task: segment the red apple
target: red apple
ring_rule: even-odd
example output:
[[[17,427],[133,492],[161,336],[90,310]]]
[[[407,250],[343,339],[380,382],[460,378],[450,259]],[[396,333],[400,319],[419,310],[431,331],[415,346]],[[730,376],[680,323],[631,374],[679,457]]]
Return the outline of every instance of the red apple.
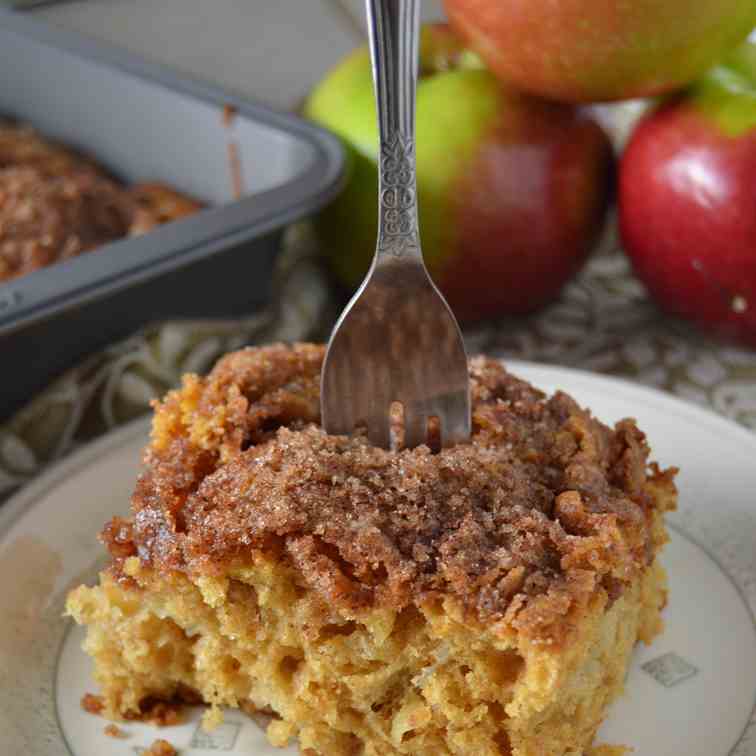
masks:
[[[418,85],[416,154],[421,242],[428,267],[459,318],[466,320],[531,311],[556,298],[565,282],[580,268],[604,225],[613,156],[607,136],[593,120],[576,109],[524,97],[503,87],[495,77],[470,58],[445,25],[425,27],[421,47],[421,78]],[[378,142],[369,55],[364,47],[347,58],[318,85],[306,102],[305,114],[340,135],[349,150],[350,168],[347,189],[317,220],[323,248],[340,279],[352,289],[362,280],[374,253],[376,235]]]
[[[756,3],[752,0],[547,0],[445,0],[445,7],[452,26],[500,77],[525,91],[566,102],[595,102],[653,95],[677,89],[698,77],[710,66],[744,39],[756,23]]]
[[[686,94],[667,103],[644,118],[634,132],[622,160],[620,182],[620,220],[623,242],[638,274],[660,306],[671,312],[690,319],[704,328],[756,347],[756,46],[746,45],[725,64],[716,68]]]

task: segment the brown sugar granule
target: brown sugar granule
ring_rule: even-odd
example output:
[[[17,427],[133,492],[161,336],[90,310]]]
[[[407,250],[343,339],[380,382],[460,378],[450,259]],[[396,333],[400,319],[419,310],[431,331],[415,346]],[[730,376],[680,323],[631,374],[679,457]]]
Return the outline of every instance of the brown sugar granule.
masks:
[[[674,501],[673,474],[648,465],[646,439],[630,419],[611,428],[600,423],[562,391],[549,397],[507,372],[499,362],[479,357],[470,361],[473,431],[471,441],[433,454],[427,447],[395,452],[372,447],[363,437],[330,437],[319,426],[319,375],[324,349],[315,345],[277,346],[236,352],[222,359],[206,378],[187,377],[182,388],[157,405],[152,441],[133,499],[133,545],[144,564],[163,569],[215,574],[264,552],[294,564],[307,584],[331,603],[352,609],[379,604],[396,608],[450,594],[481,619],[505,619],[521,632],[556,643],[573,606],[584,605],[600,586],[615,598],[649,564],[664,538],[653,527],[655,513]],[[111,544],[116,575],[127,544],[114,542],[105,531],[104,540]]]
[[[143,751],[142,756],[177,756],[178,752],[169,742],[163,739],[156,739],[147,750]]]
[[[103,697],[89,693],[86,693],[81,699],[80,704],[81,708],[88,713],[95,715],[100,715],[104,707]]]
[[[126,733],[122,730],[116,725],[111,723],[104,727],[103,733],[109,737],[121,739],[126,737]]]

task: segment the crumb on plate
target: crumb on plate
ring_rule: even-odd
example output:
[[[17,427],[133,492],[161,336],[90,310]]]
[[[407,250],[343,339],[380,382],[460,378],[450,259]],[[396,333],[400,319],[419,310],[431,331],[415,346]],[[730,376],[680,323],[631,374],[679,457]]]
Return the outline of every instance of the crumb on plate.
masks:
[[[182,722],[182,711],[183,703],[176,701],[172,701],[168,702],[152,698],[148,698],[140,703],[140,713],[129,712],[125,716],[127,720],[146,722],[153,724],[159,727],[173,726]]]
[[[147,750],[142,753],[142,756],[177,756],[178,752],[173,745],[172,745],[167,741],[163,739],[156,739]]]
[[[88,713],[95,715],[100,715],[104,707],[104,701],[102,696],[89,693],[85,693],[80,702],[81,708]]]
[[[121,739],[126,737],[127,735],[123,730],[116,725],[112,723],[105,725],[103,732],[109,737]]]

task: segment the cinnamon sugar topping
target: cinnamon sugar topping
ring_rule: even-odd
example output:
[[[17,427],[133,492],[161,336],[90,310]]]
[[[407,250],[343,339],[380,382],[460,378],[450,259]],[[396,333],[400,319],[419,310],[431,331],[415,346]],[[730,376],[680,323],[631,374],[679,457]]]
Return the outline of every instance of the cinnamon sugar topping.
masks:
[[[633,421],[623,420],[610,430],[560,391],[550,398],[506,372],[499,362],[477,357],[470,365],[473,417],[472,442],[435,453],[424,447],[396,452],[375,448],[363,438],[330,437],[318,426],[318,387],[323,348],[315,345],[277,346],[236,352],[221,360],[207,378],[187,377],[181,390],[170,394],[156,409],[153,438],[133,500],[133,527],[118,520],[102,536],[111,548],[116,572],[127,554],[138,553],[143,563],[162,569],[217,573],[263,556],[290,561],[308,585],[332,603],[354,612],[378,604],[397,608],[449,594],[481,619],[504,619],[521,632],[544,639],[557,639],[572,607],[583,605],[602,588],[610,601],[647,566],[663,540],[656,516],[675,505],[673,474],[647,465],[648,446]]]

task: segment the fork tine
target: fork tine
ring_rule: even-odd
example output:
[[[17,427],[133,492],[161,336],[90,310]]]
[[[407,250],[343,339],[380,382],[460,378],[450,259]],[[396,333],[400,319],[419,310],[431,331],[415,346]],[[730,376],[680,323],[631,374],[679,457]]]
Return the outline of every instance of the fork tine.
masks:
[[[366,418],[368,426],[367,430],[369,439],[374,445],[388,449],[391,445],[390,425],[391,419],[390,415],[392,382],[390,361],[382,360],[377,362],[373,362],[369,371],[362,377],[367,379],[367,385],[363,385],[363,396],[367,404],[368,409]],[[371,355],[381,354],[385,351],[381,347],[380,341],[376,339],[376,331],[370,333],[371,341]]]
[[[368,423],[368,429],[367,433],[369,441],[374,445],[386,449],[390,449],[390,423],[388,411],[385,408],[383,412],[379,412],[372,416]]]
[[[404,421],[404,448],[413,448],[427,442],[427,417],[419,407],[405,406]]]
[[[438,398],[434,402],[434,408],[431,414],[435,414],[438,419],[441,443],[442,447],[451,446],[469,439],[471,428],[470,415],[467,409],[469,399],[464,391],[450,393]]]
[[[351,380],[351,372],[348,365],[343,360],[333,359],[326,359],[323,369],[321,383],[321,420],[324,427],[328,428],[328,432],[335,435],[350,435],[354,429],[350,423],[351,410],[349,397],[355,393]],[[340,342],[347,338],[348,334],[342,332],[339,336]]]

